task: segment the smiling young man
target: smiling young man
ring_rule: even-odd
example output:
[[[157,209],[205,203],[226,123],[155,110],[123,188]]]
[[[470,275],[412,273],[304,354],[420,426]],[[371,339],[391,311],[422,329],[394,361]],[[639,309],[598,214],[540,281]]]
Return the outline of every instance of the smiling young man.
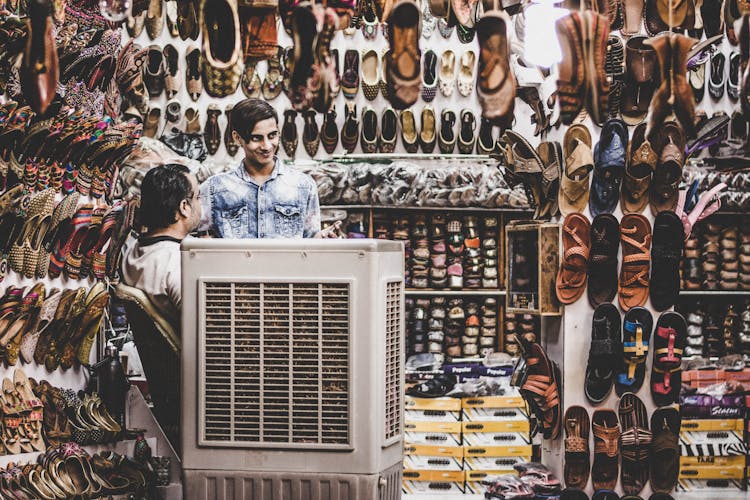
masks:
[[[245,156],[241,164],[233,171],[211,177],[201,186],[200,193],[203,213],[200,230],[210,230],[214,235],[224,238],[307,238],[336,236],[330,231],[321,231],[320,212],[317,186],[311,177],[283,164],[276,155],[280,138],[277,113],[267,102],[257,99],[246,99],[235,105],[231,114],[231,125],[234,137],[240,144]]]

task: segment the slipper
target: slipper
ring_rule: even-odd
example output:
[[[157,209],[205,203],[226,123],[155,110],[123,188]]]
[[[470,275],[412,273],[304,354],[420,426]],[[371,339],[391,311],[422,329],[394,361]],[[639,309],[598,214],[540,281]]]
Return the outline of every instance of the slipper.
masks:
[[[620,227],[622,250],[622,265],[620,271],[618,290],[618,299],[621,308],[626,311],[633,307],[642,306],[646,303],[649,295],[649,278],[650,262],[651,228],[648,219],[639,214],[629,214],[622,217]]]
[[[653,363],[651,375],[651,394],[656,406],[666,406],[678,402],[681,383],[681,361],[686,343],[687,325],[683,316],[675,312],[665,312],[658,318],[653,343]]]
[[[566,437],[564,443],[565,448],[564,477],[566,486],[570,488],[584,488],[588,482],[590,466],[589,449],[589,440],[590,426],[589,417],[586,409],[580,406],[571,406],[565,411],[564,422]]]
[[[658,213],[654,221],[652,245],[651,251],[652,271],[650,281],[650,294],[651,302],[655,310],[663,311],[674,306],[677,301],[680,289],[680,264],[684,249],[685,236],[682,221],[674,212],[667,211]]]
[[[563,142],[564,162],[564,168],[560,180],[559,204],[561,213],[566,216],[576,212],[581,213],[588,204],[589,196],[589,183],[590,173],[594,166],[591,135],[587,127],[582,124],[574,124],[569,127],[565,134]]]
[[[611,490],[616,487],[619,471],[618,463],[619,457],[619,446],[620,430],[616,413],[609,409],[594,411],[592,418],[592,429],[594,437],[594,459],[591,472],[592,484],[595,490]]]
[[[556,280],[556,293],[559,301],[563,304],[571,304],[578,300],[583,294],[586,288],[588,260],[591,246],[590,237],[590,225],[586,217],[577,213],[572,213],[566,217],[562,227],[563,231],[562,237],[564,249],[563,259]]]
[[[625,314],[623,325],[623,361],[622,368],[615,381],[615,388],[618,396],[628,392],[636,393],[642,386],[645,376],[645,365],[647,358],[650,338],[653,327],[653,319],[650,312],[642,307],[634,307]]]
[[[622,432],[621,436],[622,454],[622,471],[621,486],[626,495],[636,495],[640,493],[648,480],[649,474],[649,447],[652,440],[652,435],[648,428],[649,424],[647,411],[643,402],[635,394],[627,393],[621,397],[618,410]]]
[[[622,351],[620,332],[620,314],[616,307],[609,303],[603,303],[596,308],[593,315],[591,340],[585,378],[585,393],[588,400],[593,404],[599,404],[607,397],[611,390],[614,377],[615,368],[618,364]]]
[[[651,427],[653,435],[650,452],[651,458],[650,485],[653,491],[659,493],[668,493],[676,487],[679,474],[680,450],[678,442],[681,423],[681,417],[679,411],[675,408],[662,408],[654,411],[651,420]]]
[[[612,301],[617,293],[618,277],[617,271],[618,265],[618,249],[620,236],[619,221],[611,214],[600,214],[595,217],[591,225],[591,249],[589,254],[588,271],[588,282],[587,291],[589,302],[594,308],[601,304]]]

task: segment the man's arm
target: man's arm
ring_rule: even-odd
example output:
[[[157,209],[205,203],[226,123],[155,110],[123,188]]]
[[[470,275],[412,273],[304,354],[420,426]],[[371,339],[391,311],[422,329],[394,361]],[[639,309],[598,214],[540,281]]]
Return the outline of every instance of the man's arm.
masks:
[[[321,230],[320,209],[317,187],[314,181],[310,178],[310,188],[306,205],[303,233],[303,238],[312,238],[317,237]]]

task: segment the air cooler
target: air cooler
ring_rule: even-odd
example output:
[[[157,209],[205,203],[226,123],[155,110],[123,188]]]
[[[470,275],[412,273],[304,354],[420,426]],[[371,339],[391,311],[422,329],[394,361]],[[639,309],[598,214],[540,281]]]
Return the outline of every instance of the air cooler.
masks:
[[[182,243],[183,310],[182,315],[182,459],[185,499],[301,500],[391,500],[400,498],[403,424],[403,245],[395,242],[375,240],[223,240],[193,239]]]

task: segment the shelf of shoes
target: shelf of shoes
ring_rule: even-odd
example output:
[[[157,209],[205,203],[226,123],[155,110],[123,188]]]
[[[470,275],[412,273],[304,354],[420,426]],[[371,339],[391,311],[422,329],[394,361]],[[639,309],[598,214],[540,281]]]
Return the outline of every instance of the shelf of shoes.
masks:
[[[741,292],[750,292],[750,224],[746,217],[727,216],[723,214],[717,214],[696,225],[687,241],[682,264],[682,291],[693,294],[708,292],[712,293],[723,291],[736,293]]]
[[[750,355],[750,300],[736,298],[731,300],[723,296],[712,296],[681,298],[676,306],[676,310],[682,313],[688,322],[687,339],[687,344],[685,348],[685,358],[702,356],[718,358],[730,354]]]

